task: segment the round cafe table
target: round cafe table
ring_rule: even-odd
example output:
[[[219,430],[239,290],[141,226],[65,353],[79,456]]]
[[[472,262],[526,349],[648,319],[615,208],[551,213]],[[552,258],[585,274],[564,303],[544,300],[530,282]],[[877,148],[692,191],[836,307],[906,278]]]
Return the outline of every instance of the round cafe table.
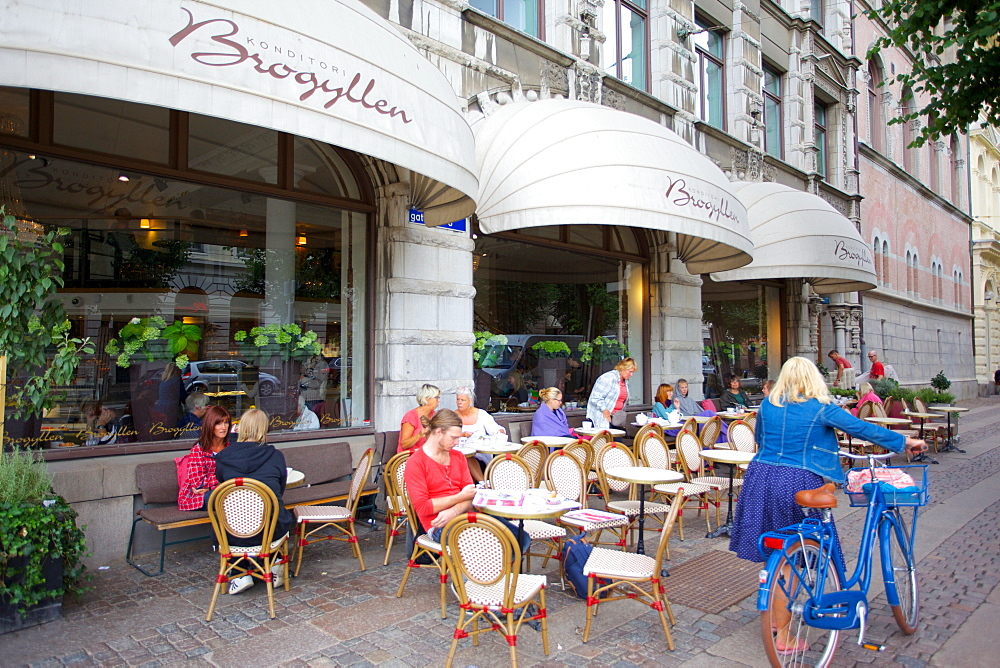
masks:
[[[627,432],[625,430],[613,428],[606,429],[590,428],[574,428],[574,431],[578,434],[585,436],[591,437],[603,431],[607,431],[612,437],[624,436]]]
[[[724,412],[720,412],[716,415],[725,420],[733,421],[738,420],[743,420],[751,414],[757,411],[746,411],[742,412],[730,413]]]
[[[488,443],[482,442],[471,446],[475,452],[494,455],[510,453],[514,453],[521,449],[522,445],[510,442],[500,443]]]
[[[726,465],[728,469],[728,506],[726,523],[705,535],[709,538],[716,538],[723,535],[730,535],[733,523],[733,487],[734,471],[737,465],[749,463],[755,457],[756,453],[725,449],[711,449],[700,451],[700,457],[706,460]]]
[[[292,488],[300,486],[305,482],[305,475],[303,472],[293,469],[292,469],[287,472],[286,483],[286,488]]]
[[[640,505],[639,512],[639,537],[637,543],[637,554],[645,554],[644,543],[645,501],[645,485],[652,485],[678,482],[684,479],[683,474],[670,470],[640,466],[633,466],[629,467],[613,467],[605,470],[605,476],[630,483],[638,484]]]
[[[561,448],[575,441],[576,439],[568,437],[542,436],[527,436],[520,439],[524,445],[533,441],[538,441],[548,447],[557,448]]]
[[[908,411],[903,411],[902,415],[912,418],[916,418],[920,420],[919,425],[919,439],[924,440],[924,426],[926,420],[943,417],[943,415],[939,413]],[[938,461],[929,456],[926,451],[915,456],[911,461],[915,462],[922,461],[929,461],[934,464],[938,464]]]
[[[947,416],[948,440],[945,446],[941,448],[940,452],[956,451],[964,454],[966,451],[957,447],[954,443],[954,439],[957,438],[957,421],[956,424],[956,432],[953,436],[951,429],[951,415],[967,412],[971,409],[962,407],[950,405],[932,405],[929,408],[935,411],[945,413]]]
[[[520,545],[523,536],[525,520],[540,520],[558,517],[571,510],[578,508],[580,504],[572,503],[564,503],[557,506],[548,504],[544,503],[531,503],[519,506],[472,505],[478,511],[490,515],[518,521],[518,527],[517,544]],[[515,495],[520,492],[510,492]]]

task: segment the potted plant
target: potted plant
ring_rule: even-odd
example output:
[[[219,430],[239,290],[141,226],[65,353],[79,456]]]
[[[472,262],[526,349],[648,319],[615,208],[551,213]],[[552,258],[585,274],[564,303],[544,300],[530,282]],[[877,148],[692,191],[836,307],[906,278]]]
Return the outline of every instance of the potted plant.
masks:
[[[571,350],[565,341],[551,340],[544,340],[534,344],[531,349],[538,357],[538,368],[542,374],[542,387],[557,387],[563,391],[565,383],[565,372],[567,365],[567,361],[571,354]]]
[[[63,596],[68,593],[79,593],[85,570],[81,560],[85,552],[85,532],[76,525],[77,514],[64,499],[52,492],[52,479],[43,461],[36,459],[32,453],[19,450],[0,454],[0,634],[52,620],[60,616]]]
[[[92,354],[94,350],[89,340],[70,337],[70,324],[61,301],[52,297],[64,284],[61,239],[69,234],[68,228],[45,227],[38,233],[26,223],[4,213],[5,209],[0,206],[0,294],[5,295],[0,308],[0,409],[6,414],[0,417],[0,442],[4,442],[4,424],[7,418],[39,416],[64,398],[65,392],[58,390],[72,383],[81,354]]]
[[[281,324],[271,323],[266,325],[254,327],[249,330],[239,330],[233,333],[233,338],[239,347],[241,358],[258,367],[262,367],[275,360],[279,361],[281,369],[280,374],[285,384],[298,380],[301,363],[322,352],[317,333],[311,330],[303,332],[302,328],[294,323]]]

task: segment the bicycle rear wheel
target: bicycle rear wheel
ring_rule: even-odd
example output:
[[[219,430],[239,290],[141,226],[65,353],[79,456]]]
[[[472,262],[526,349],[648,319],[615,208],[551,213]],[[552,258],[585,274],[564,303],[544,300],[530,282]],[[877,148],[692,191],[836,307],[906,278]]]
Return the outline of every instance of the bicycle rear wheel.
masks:
[[[883,576],[887,598],[897,625],[908,636],[916,631],[919,612],[918,590],[916,570],[907,528],[901,514],[898,510],[893,513],[896,523],[884,519],[888,529],[882,534],[881,549]],[[891,603],[894,599],[899,603],[894,605]]]
[[[761,612],[761,631],[764,647],[771,665],[776,667],[793,666],[827,666],[834,657],[840,632],[807,626],[803,621],[802,610],[808,603],[811,590],[814,595],[821,593],[817,590],[817,575],[821,559],[829,560],[829,555],[822,556],[817,541],[806,540],[804,545],[798,542],[784,553],[776,552],[768,563],[769,575],[767,583],[770,593],[766,609]],[[831,563],[827,568],[822,592],[840,591],[839,576]],[[795,564],[795,571],[803,573],[802,580],[794,575],[790,564]]]

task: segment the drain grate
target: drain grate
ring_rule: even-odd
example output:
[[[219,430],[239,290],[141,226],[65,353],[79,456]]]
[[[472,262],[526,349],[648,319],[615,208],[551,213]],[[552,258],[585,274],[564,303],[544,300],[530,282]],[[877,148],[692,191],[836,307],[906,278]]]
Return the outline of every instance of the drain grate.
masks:
[[[762,564],[747,561],[739,558],[730,551],[711,550],[676,567],[669,567],[670,577],[665,580],[668,599],[672,602],[713,614],[717,614],[756,592],[759,586],[758,574]]]

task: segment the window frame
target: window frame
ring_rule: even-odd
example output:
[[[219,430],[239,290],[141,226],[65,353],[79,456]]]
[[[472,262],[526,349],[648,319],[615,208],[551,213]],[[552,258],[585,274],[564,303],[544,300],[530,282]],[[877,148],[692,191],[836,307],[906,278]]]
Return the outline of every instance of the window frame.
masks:
[[[869,138],[869,145],[878,152],[883,152],[885,148],[885,137],[882,105],[879,100],[878,90],[882,85],[883,78],[881,69],[878,63],[872,59],[868,66]]]
[[[615,39],[615,50],[613,67],[616,74],[611,73],[607,64],[601,63],[602,70],[621,82],[634,87],[645,92],[649,92],[650,86],[650,13],[648,7],[643,8],[631,0],[606,0],[604,5],[610,9],[613,4],[615,21],[614,31]],[[623,61],[622,50],[623,38],[622,13],[621,9],[623,6],[635,14],[639,15],[643,21],[643,80],[640,86],[636,81],[628,82],[621,76]],[[603,26],[607,34],[609,26]]]
[[[537,34],[533,34],[514,25],[508,22],[505,17],[504,0],[495,0],[496,13],[492,13],[486,10],[476,6],[470,2],[471,7],[506,24],[515,30],[544,41],[545,37],[545,24],[544,20],[545,14],[544,0],[535,0],[536,4],[536,10]]]
[[[727,131],[727,106],[726,37],[727,31],[719,31],[719,35],[721,47],[721,57],[713,54],[699,44],[695,43],[695,51],[698,62],[698,89],[696,114],[701,121],[723,131]],[[706,116],[706,92],[708,88],[706,81],[706,62],[717,66],[721,73],[721,89],[719,93],[720,105],[720,124],[715,126]],[[709,33],[716,32],[708,29],[719,25],[718,23],[696,15],[695,22],[700,31]]]
[[[784,110],[782,104],[782,89],[783,73],[765,62],[762,68],[764,72],[763,83],[761,90],[764,101],[763,109],[764,129],[764,152],[779,159],[784,159],[784,135],[783,120]],[[768,145],[769,130],[771,126],[767,112],[767,103],[769,99],[777,108],[777,153],[772,152]],[[768,90],[766,84],[769,73],[777,83],[777,93]]]
[[[828,105],[819,99],[815,99],[813,112],[814,140],[814,144],[818,149],[816,163],[816,173],[820,175],[825,182],[829,177],[829,110]],[[816,113],[822,110],[822,114]],[[822,122],[819,120],[822,115]],[[823,141],[819,141],[821,136]]]

